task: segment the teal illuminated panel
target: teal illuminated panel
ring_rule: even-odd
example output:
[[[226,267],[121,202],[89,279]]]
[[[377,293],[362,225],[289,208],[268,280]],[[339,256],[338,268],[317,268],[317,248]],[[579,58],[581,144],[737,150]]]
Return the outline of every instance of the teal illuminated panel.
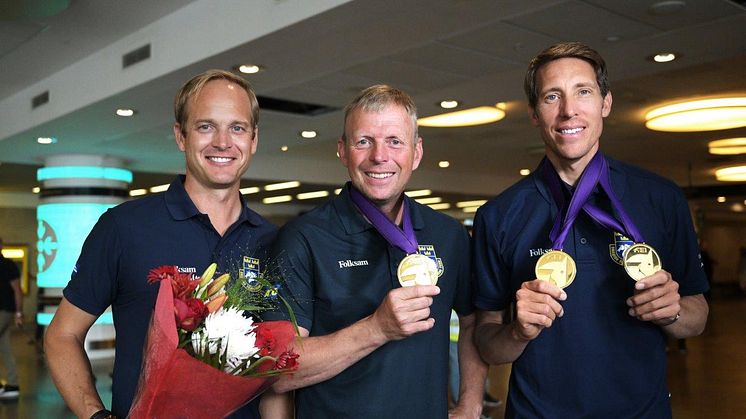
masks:
[[[132,172],[126,169],[105,167],[87,166],[57,166],[38,169],[37,174],[37,180],[40,181],[55,179],[63,179],[86,178],[111,180],[131,183],[133,179]]]
[[[62,288],[66,286],[79,256],[84,241],[88,234],[103,212],[115,205],[111,204],[78,203],[57,203],[53,204],[42,204],[37,207],[37,219],[38,223],[37,232],[37,284],[39,288],[48,287]]]
[[[37,313],[36,319],[38,325],[47,326],[51,323],[54,313]],[[94,324],[109,324],[109,325],[113,324],[113,316],[111,312],[105,312],[96,320]]]

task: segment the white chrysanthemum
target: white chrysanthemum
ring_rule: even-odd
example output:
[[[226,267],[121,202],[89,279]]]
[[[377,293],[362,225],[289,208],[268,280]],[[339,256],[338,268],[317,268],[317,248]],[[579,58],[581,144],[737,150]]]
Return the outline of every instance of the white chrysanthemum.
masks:
[[[204,353],[206,348],[210,354],[215,354],[220,347],[220,357],[225,360],[224,371],[230,371],[246,359],[256,354],[259,349],[255,347],[255,338],[253,319],[244,317],[241,310],[232,307],[230,308],[222,308],[206,317],[203,333],[192,333],[192,344],[196,353]]]

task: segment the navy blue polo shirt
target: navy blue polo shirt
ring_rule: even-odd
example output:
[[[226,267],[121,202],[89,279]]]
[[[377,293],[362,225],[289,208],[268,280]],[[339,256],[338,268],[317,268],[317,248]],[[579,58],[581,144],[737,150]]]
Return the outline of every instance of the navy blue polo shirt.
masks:
[[[451,307],[464,316],[472,313],[468,235],[459,222],[405,197],[420,251],[435,259],[442,271],[437,284],[441,289],[431,307],[431,315],[435,320],[435,328],[398,341],[389,342],[329,380],[296,391],[296,413],[298,418],[447,418],[447,391],[449,323]],[[287,287],[280,292],[290,301],[299,325],[309,330],[311,336],[323,336],[344,328],[372,314],[390,290],[400,287],[396,273],[399,262],[406,256],[404,252],[388,244],[370,223],[366,221],[349,199],[349,182],[338,197],[289,223],[280,230],[273,252],[283,265]]]
[[[145,340],[159,285],[146,283],[149,270],[162,265],[177,265],[181,271],[200,275],[210,263],[217,261],[219,272],[230,272],[235,279],[245,257],[259,258],[261,269],[270,245],[276,234],[276,228],[250,209],[242,199],[242,211],[237,221],[221,236],[213,227],[207,215],[200,213],[184,189],[184,176],[179,176],[166,192],[123,203],[103,214],[85,241],[70,282],[64,290],[64,297],[75,306],[97,317],[111,304],[116,335],[116,349],[112,393],[112,411],[119,417],[125,417],[133,400],[140,371]],[[253,417],[246,411],[250,405],[240,411],[243,417]]]
[[[562,304],[565,314],[532,341],[513,364],[506,417],[555,418],[605,417],[622,418],[663,418],[671,416],[666,379],[665,335],[659,327],[629,316],[626,299],[634,293],[634,281],[625,274],[617,248],[622,244],[612,231],[595,223],[586,213],[580,213],[563,246],[577,263],[577,277],[565,290],[568,296]],[[489,311],[509,309],[522,282],[535,279],[534,267],[539,256],[552,247],[549,234],[558,211],[542,178],[542,164],[550,164],[545,158],[531,176],[522,180],[480,208],[474,221],[473,266],[476,278],[475,302],[478,309]],[[698,255],[697,242],[686,200],[681,190],[674,183],[648,172],[608,158],[611,182],[624,207],[647,242],[658,251],[664,267],[680,285],[679,291],[682,296],[701,294],[708,288]],[[592,201],[607,211],[612,211],[608,198],[597,188],[591,197]]]

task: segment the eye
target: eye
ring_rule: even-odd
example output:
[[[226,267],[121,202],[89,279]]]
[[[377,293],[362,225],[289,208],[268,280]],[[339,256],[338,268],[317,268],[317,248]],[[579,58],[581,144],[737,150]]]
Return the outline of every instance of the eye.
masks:
[[[398,138],[392,138],[389,140],[389,144],[393,146],[397,147],[401,146],[405,144],[404,141],[403,141]]]
[[[202,132],[209,131],[212,127],[210,124],[206,123],[202,123],[197,125],[197,130]]]
[[[547,102],[552,102],[556,101],[559,97],[559,95],[555,93],[549,93],[551,94],[547,94],[544,99]]]
[[[582,96],[587,96],[592,94],[592,90],[587,88],[586,88],[579,90],[579,94]]]
[[[235,132],[236,133],[242,133],[246,132],[246,128],[242,126],[238,125],[233,125],[235,126],[231,126],[231,131]]]
[[[371,143],[370,139],[366,138],[360,138],[354,143],[354,147],[358,149],[362,149],[370,147]]]

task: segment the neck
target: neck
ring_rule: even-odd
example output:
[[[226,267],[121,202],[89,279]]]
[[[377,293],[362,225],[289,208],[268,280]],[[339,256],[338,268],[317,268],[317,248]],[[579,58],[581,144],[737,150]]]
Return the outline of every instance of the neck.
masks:
[[[391,204],[384,204],[378,207],[386,216],[390,220],[396,225],[400,225],[402,220],[404,204],[403,203],[403,197],[400,196],[398,200]]]
[[[587,166],[595,155],[595,151],[594,153],[589,153],[578,159],[574,160],[570,160],[559,158],[553,154],[549,153],[548,152],[547,157],[555,169],[562,181],[572,186],[575,186]]]
[[[185,182],[185,188],[190,198],[200,212],[208,215],[210,221],[214,228],[221,236],[226,232],[228,228],[238,220],[242,210],[241,206],[240,193],[237,186],[224,189],[206,189],[200,185],[196,185],[190,182]]]

